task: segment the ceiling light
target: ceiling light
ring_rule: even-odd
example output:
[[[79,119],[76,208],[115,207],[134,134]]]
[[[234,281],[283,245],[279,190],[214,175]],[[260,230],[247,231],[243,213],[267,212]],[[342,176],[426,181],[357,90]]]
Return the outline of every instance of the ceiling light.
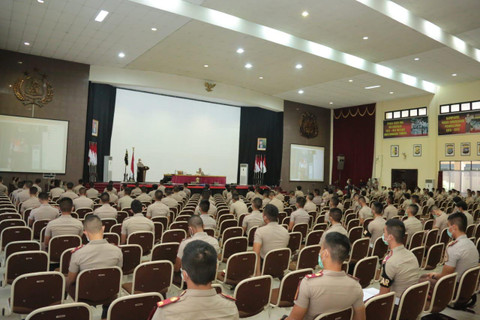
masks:
[[[244,53],[244,49],[243,48],[239,48],[235,51],[239,54],[240,54]]]
[[[394,94],[394,92],[392,91],[390,91],[389,94]]]
[[[262,80],[263,80],[263,76],[260,76],[259,79]]]
[[[303,68],[302,64],[296,64],[295,68],[298,69],[302,69]]]
[[[22,61],[18,61],[18,64],[23,64],[23,62]]]
[[[363,39],[364,40],[368,40],[370,38],[368,36],[364,36]]]
[[[206,64],[205,63],[204,68],[208,68],[209,66],[210,65]]]
[[[309,14],[309,12],[307,11],[303,11],[302,14],[303,17],[307,17]]]
[[[303,94],[304,92],[304,91],[300,89],[299,91],[298,89],[298,94]]]
[[[419,61],[421,59],[417,57],[413,59],[416,61]]]
[[[24,45],[29,46],[30,46],[30,43],[28,42],[24,42]]]
[[[125,53],[121,52],[118,54],[118,57],[123,58],[125,57]]]
[[[368,90],[370,89],[373,89],[381,87],[381,85],[373,85],[375,86],[369,86],[364,88]]]
[[[244,67],[248,69],[251,69],[253,67],[251,63],[246,63]]]
[[[102,10],[97,14],[97,15],[95,19],[95,21],[100,22],[102,22],[106,17],[109,13],[108,11]]]
[[[458,75],[455,73],[453,73],[452,76],[455,77]]]
[[[151,30],[152,31],[156,31],[159,30],[155,27],[152,27]]]
[[[333,105],[333,102],[329,102],[330,105]]]
[[[44,0],[37,0],[37,2],[43,4],[44,2]]]
[[[352,81],[353,83],[353,79],[352,79],[347,80],[351,83]]]

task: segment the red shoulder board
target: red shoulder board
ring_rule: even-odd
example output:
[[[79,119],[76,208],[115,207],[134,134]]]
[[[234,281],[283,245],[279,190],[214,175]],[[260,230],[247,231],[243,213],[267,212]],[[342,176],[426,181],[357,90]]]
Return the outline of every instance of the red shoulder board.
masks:
[[[173,297],[159,302],[157,303],[157,307],[160,308],[165,306],[176,302],[180,300],[180,298],[178,297]]]
[[[229,295],[222,293],[220,295],[225,298],[229,299],[230,300],[236,301],[237,300],[233,297]]]
[[[82,246],[76,247],[74,250],[73,248],[71,252],[72,254],[82,248],[84,245],[80,245]]]
[[[323,271],[319,271],[319,272],[311,274],[306,275],[305,277],[308,279],[316,278],[319,277],[323,276]]]
[[[458,242],[458,240],[456,240],[451,242],[447,245],[448,247],[452,246]]]

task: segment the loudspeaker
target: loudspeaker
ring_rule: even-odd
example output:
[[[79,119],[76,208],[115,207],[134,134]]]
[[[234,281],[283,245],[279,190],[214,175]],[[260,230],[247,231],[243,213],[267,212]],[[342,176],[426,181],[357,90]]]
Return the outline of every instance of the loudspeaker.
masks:
[[[338,155],[337,158],[337,170],[342,170],[344,169],[345,157],[344,155]]]

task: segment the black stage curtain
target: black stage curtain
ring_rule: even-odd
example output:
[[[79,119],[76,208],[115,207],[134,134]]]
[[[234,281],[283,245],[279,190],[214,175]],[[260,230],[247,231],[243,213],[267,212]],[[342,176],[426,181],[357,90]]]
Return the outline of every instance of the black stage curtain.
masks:
[[[262,154],[266,156],[266,165],[267,171],[264,177],[264,185],[279,185],[280,181],[281,173],[283,142],[283,112],[275,112],[255,107],[241,107],[240,133],[239,152],[239,163],[248,163],[249,174],[248,183],[253,184],[254,165],[256,154]],[[257,138],[267,138],[267,146],[266,151],[257,151]],[[239,169],[238,171],[238,182],[239,180]]]
[[[88,100],[86,133],[85,146],[84,166],[83,175],[84,181],[92,181],[89,177],[89,168],[88,164],[89,148],[89,142],[97,142],[97,158],[96,181],[103,181],[104,156],[110,155],[111,140],[115,106],[116,92],[116,88],[110,85],[91,83],[90,81],[89,85]],[[92,120],[98,120],[98,136],[92,136]]]

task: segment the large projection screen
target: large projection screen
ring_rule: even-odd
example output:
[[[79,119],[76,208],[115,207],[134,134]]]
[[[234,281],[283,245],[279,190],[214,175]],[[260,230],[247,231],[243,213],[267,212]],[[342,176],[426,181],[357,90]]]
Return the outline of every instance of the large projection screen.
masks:
[[[325,148],[312,146],[291,144],[290,161],[290,181],[301,181],[324,182],[324,158]]]
[[[66,168],[67,143],[68,135],[68,121],[53,120],[0,115],[0,171],[7,172],[42,173],[48,173],[65,174]]]
[[[226,176],[227,183],[237,183],[240,122],[240,108],[226,105],[190,99],[123,89],[117,89],[113,129],[111,142],[112,170],[112,179],[122,181],[125,169],[124,158],[126,149],[128,149],[129,161],[128,174],[130,170],[132,147],[135,148],[135,166],[138,159],[142,159],[143,164],[150,167],[145,179],[150,182],[158,182],[167,173],[174,173],[179,170],[187,174],[195,174],[200,167],[206,175],[219,176]]]

